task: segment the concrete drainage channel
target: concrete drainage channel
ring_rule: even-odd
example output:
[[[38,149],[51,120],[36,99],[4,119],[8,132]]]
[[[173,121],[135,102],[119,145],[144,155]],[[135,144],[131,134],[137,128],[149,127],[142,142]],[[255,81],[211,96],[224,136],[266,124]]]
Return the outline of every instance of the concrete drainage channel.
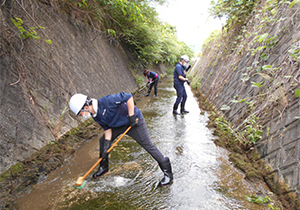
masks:
[[[155,160],[133,140],[125,136],[115,147],[110,155],[110,172],[99,179],[93,180],[91,176],[87,176],[85,186],[81,189],[76,188],[76,180],[81,176],[98,160],[98,136],[90,141],[85,142],[63,166],[49,174],[44,181],[34,186],[29,193],[24,193],[17,201],[16,205],[19,210],[50,209],[257,209],[258,205],[247,201],[244,196],[256,195],[259,191],[263,196],[269,192],[263,185],[254,185],[246,181],[243,174],[235,168],[228,160],[228,151],[216,146],[213,141],[214,137],[211,132],[206,126],[208,119],[206,114],[202,115],[197,102],[189,88],[187,86],[188,98],[186,109],[191,112],[185,115],[173,116],[172,107],[176,97],[172,84],[172,78],[166,78],[158,87],[158,97],[153,97],[141,98],[137,105],[144,107],[142,111],[153,143],[161,150],[164,155],[169,157],[172,163],[174,180],[170,186],[164,187],[158,187],[158,182],[162,178],[162,174]],[[260,209],[268,209],[267,205],[259,205]],[[150,103],[144,101],[150,99]]]

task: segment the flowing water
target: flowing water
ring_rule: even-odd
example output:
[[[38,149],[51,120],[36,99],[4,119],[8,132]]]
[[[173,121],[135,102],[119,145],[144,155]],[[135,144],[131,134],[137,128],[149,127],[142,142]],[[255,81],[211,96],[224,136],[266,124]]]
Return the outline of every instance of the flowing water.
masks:
[[[98,159],[98,139],[86,143],[67,164],[48,176],[46,180],[35,186],[31,192],[21,197],[18,201],[18,209],[75,209],[167,209],[202,209],[206,210],[217,209],[268,209],[263,206],[247,202],[245,196],[255,194],[259,190],[266,191],[262,188],[256,189],[244,180],[244,175],[234,168],[228,160],[228,151],[214,145],[212,132],[206,127],[208,113],[201,115],[197,100],[193,96],[189,86],[186,86],[188,96],[186,108],[190,113],[185,115],[176,116],[172,115],[172,108],[176,98],[175,90],[172,86],[172,78],[168,78],[158,85],[158,97],[152,98],[150,103],[142,110],[145,118],[152,141],[161,151],[164,155],[170,158],[172,165],[174,180],[172,184],[166,187],[159,187],[158,184],[163,175],[155,160],[130,137],[124,137],[112,151],[110,155],[110,172],[96,180],[91,179],[92,172],[87,178],[86,183],[82,189],[75,188],[77,177],[82,176]]]

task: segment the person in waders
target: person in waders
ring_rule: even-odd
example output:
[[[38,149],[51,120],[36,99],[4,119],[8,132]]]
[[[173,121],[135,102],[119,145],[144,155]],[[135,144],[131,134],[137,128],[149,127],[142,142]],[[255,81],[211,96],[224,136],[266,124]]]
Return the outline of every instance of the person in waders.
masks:
[[[147,77],[148,81],[147,85],[145,86],[149,87],[147,94],[144,96],[149,96],[153,87],[154,87],[154,96],[152,97],[157,97],[157,88],[159,80],[159,75],[153,71],[145,70],[144,71],[144,76]],[[150,87],[149,85],[150,83]]]
[[[175,66],[174,73],[174,88],[176,89],[177,97],[175,102],[173,106],[173,114],[175,115],[186,114],[190,112],[186,110],[185,109],[185,105],[187,98],[187,94],[184,85],[184,84],[186,81],[189,86],[190,84],[189,80],[186,77],[186,67],[189,61],[189,59],[187,55],[184,55],[180,57],[180,62]],[[177,111],[179,105],[180,103],[180,113],[178,112]]]
[[[104,130],[104,134],[100,139],[100,158],[103,158],[97,172],[93,174],[93,178],[97,178],[109,171],[109,154],[106,154],[108,149],[111,147],[112,142],[130,126],[132,127],[126,134],[130,136],[146,150],[157,162],[164,175],[163,179],[160,181],[160,185],[163,186],[170,184],[173,179],[171,164],[169,158],[164,156],[152,142],[149,135],[144,118],[140,110],[135,106],[132,94],[122,92],[117,94],[104,96],[98,100],[79,93],[73,95],[68,103],[71,110],[76,116],[80,116],[85,119],[92,117]]]

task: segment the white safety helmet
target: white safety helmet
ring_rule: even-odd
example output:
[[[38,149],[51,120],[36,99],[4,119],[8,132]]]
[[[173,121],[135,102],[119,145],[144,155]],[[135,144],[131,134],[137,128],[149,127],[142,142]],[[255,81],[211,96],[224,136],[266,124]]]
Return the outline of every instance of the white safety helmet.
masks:
[[[180,61],[183,60],[187,63],[189,62],[189,57],[187,55],[183,55],[180,57]]]
[[[70,98],[69,105],[69,106],[72,112],[77,116],[83,107],[86,103],[88,98],[88,96],[81,94],[75,94]]]

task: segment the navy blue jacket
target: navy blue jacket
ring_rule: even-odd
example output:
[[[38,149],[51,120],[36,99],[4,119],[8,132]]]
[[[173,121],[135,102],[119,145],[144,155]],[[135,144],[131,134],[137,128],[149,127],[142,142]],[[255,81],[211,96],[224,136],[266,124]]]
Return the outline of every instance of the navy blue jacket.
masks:
[[[184,77],[186,77],[185,73],[184,72],[185,68],[182,64],[178,63],[175,67],[174,74],[174,86],[181,85],[183,85],[185,81],[184,81],[180,79],[179,78],[180,75]]]
[[[156,73],[152,71],[151,70],[147,76],[148,80],[149,83],[152,78],[152,81],[156,80],[154,79],[159,79],[159,75]]]
[[[97,116],[93,117],[96,122],[99,123],[101,127],[105,130],[107,130],[111,128],[125,126],[129,126],[128,111],[127,103],[126,103],[132,96],[132,94],[122,92],[114,95],[108,95],[98,99],[98,103]],[[136,117],[140,119],[141,115],[141,111],[136,107],[134,107],[134,112],[136,116]]]

